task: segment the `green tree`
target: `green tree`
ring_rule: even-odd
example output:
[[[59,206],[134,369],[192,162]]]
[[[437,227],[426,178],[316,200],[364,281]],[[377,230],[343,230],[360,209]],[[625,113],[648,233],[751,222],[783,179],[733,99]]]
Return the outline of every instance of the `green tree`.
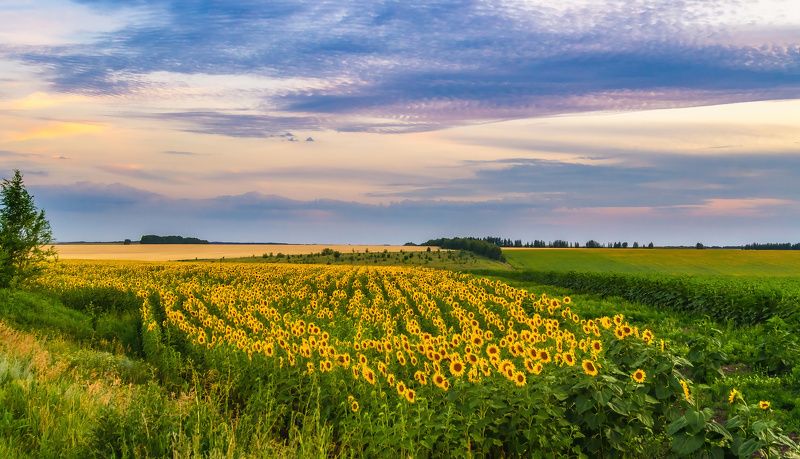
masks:
[[[40,272],[44,262],[55,257],[56,253],[53,246],[48,247],[53,241],[51,228],[43,210],[37,210],[32,197],[25,188],[20,171],[15,169],[13,179],[3,179],[0,195],[0,262],[0,287],[12,286]]]

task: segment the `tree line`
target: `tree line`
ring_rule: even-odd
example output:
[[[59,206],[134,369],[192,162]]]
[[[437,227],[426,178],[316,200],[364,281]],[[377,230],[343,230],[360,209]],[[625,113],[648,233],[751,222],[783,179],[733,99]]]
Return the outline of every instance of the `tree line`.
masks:
[[[209,244],[209,241],[193,237],[172,236],[144,235],[140,239],[140,244]]]
[[[788,242],[784,243],[755,243],[747,244],[742,248],[745,250],[800,250],[800,243],[791,243]]]
[[[454,250],[465,250],[490,259],[501,261],[506,261],[500,246],[482,239],[471,237],[456,237],[454,238],[446,238],[432,239],[422,244],[423,245],[441,247],[439,248]]]
[[[528,242],[524,242],[520,239],[514,239],[490,236],[489,237],[477,238],[473,237],[469,238],[459,238],[463,239],[479,240],[504,248],[582,248],[655,248],[653,241],[646,245],[644,243],[634,242],[630,244],[626,241],[622,241],[602,243],[594,240],[589,240],[582,245],[580,242],[574,242],[558,239],[551,241],[540,240],[536,239]]]

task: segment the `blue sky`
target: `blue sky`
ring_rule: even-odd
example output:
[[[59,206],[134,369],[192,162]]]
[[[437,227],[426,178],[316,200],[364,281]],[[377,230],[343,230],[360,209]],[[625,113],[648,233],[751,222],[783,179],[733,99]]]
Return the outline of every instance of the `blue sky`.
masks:
[[[670,243],[740,243],[755,240],[795,240],[800,220],[800,32],[800,10],[792,0],[718,1],[578,1],[557,3],[533,0],[393,2],[10,0],[0,4],[0,161],[5,171],[21,167],[60,240],[115,240],[147,233],[177,233],[230,241],[394,243],[452,234],[498,234],[518,238],[621,239]]]

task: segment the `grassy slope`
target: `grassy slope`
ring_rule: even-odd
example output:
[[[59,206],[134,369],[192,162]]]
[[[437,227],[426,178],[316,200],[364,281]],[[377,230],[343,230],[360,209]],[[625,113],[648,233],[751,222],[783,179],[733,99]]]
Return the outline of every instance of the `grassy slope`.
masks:
[[[227,401],[225,382],[192,372],[186,375],[183,391],[176,393],[159,384],[157,376],[158,369],[146,361],[126,352],[126,344],[101,337],[103,324],[89,315],[68,308],[48,296],[27,292],[0,290],[0,458],[168,457],[331,457],[333,446],[329,432],[315,422],[280,437],[270,430],[270,422],[277,413],[269,402],[273,394],[265,394],[256,417],[239,413],[239,420],[231,421],[236,415]]]
[[[543,271],[564,271],[679,274],[705,275],[783,277],[800,277],[800,251],[752,251],[712,249],[701,250],[691,249],[516,249],[503,252],[511,265],[517,269]]]

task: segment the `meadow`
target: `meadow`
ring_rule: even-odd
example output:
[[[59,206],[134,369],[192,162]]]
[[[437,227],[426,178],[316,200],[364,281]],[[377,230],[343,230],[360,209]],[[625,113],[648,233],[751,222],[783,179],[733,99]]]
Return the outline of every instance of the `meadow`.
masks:
[[[396,456],[659,457],[708,455],[748,457],[757,452],[774,457],[793,455],[797,447],[784,430],[795,417],[773,389],[788,378],[721,371],[727,335],[756,336],[758,330],[727,328],[714,334],[713,327],[690,316],[667,314],[622,301],[570,294],[566,290],[417,266],[366,266],[361,259],[357,264],[243,263],[168,263],[65,261],[55,265],[26,291],[2,291],[0,365],[0,453],[7,457],[165,456],[249,457]]]

